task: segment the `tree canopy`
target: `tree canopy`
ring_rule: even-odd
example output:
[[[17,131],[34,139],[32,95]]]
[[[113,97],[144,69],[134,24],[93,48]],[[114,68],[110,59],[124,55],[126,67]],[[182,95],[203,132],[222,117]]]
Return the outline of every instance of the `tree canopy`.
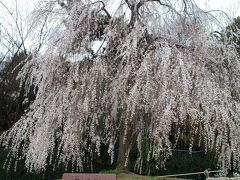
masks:
[[[80,171],[84,171],[84,163],[92,161],[94,155],[100,155],[101,146],[106,144],[108,153],[112,162],[117,159],[118,167],[123,168],[128,166],[129,154],[135,145],[138,150],[137,158],[135,162],[135,169],[141,173],[143,161],[143,142],[147,137],[149,149],[147,160],[155,159],[156,168],[162,168],[173,150],[184,137],[186,129],[190,138],[187,141],[189,151],[199,147],[207,151],[213,151],[218,158],[219,166],[226,171],[233,167],[238,169],[240,146],[239,138],[240,132],[240,81],[240,59],[235,45],[223,41],[219,42],[212,33],[213,28],[217,26],[217,20],[210,14],[203,11],[191,0],[176,1],[172,0],[121,0],[115,13],[110,12],[110,0],[99,1],[73,0],[62,1],[54,0],[41,2],[34,14],[40,25],[47,18],[51,20],[52,26],[47,43],[43,46],[43,52],[26,62],[19,76],[27,92],[34,85],[36,98],[29,109],[13,127],[1,135],[1,144],[10,150],[10,163],[12,158],[18,159],[26,158],[25,165],[29,171],[44,171],[48,163],[57,166],[62,164],[73,167]]]

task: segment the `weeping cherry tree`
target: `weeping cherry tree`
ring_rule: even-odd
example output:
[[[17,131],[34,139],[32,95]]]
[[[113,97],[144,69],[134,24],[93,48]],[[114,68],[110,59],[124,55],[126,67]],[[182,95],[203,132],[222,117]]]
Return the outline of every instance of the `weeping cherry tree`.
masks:
[[[70,166],[77,171],[84,171],[84,164],[90,163],[95,155],[99,156],[103,145],[108,147],[107,151],[112,163],[117,162],[117,168],[128,168],[129,155],[133,147],[137,147],[137,158],[134,163],[136,171],[142,173],[143,159],[143,141],[148,140],[148,150],[147,161],[154,160],[157,168],[163,168],[167,159],[171,156],[179,141],[184,139],[184,131],[188,129],[188,145],[189,151],[199,146],[206,151],[214,152],[218,160],[218,166],[226,171],[232,168],[239,168],[240,156],[240,96],[240,59],[235,46],[227,37],[220,41],[214,35],[214,28],[221,28],[220,23],[212,14],[202,11],[192,0],[122,0],[118,1],[105,0],[101,1],[93,0],[52,0],[42,2],[33,14],[40,25],[47,17],[51,26],[48,40],[38,55],[26,62],[19,76],[23,83],[26,93],[34,86],[36,98],[22,117],[13,127],[1,135],[1,144],[10,151],[6,166],[10,166],[13,158],[16,164],[19,159],[25,159],[25,166],[30,171],[44,172],[49,164],[56,168],[60,165]],[[38,25],[33,26],[37,29]]]

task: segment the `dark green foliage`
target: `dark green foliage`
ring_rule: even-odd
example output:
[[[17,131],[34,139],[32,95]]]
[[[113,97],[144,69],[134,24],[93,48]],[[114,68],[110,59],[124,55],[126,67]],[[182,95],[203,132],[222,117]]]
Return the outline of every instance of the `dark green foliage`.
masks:
[[[217,161],[214,157],[214,154],[209,152],[207,153],[203,151],[198,151],[194,152],[191,154],[189,154],[189,152],[178,151],[174,151],[173,154],[173,156],[167,161],[166,166],[166,170],[157,173],[164,175],[169,174],[192,173],[190,172],[202,172],[206,170],[207,169],[215,170],[217,169],[216,164],[217,166]],[[204,175],[198,176],[200,175],[193,176],[195,179],[204,177]]]
[[[14,162],[11,167],[9,171],[3,168],[4,163],[7,157],[7,151],[0,149],[0,180],[48,180],[61,179],[63,173],[66,172],[71,172],[67,170],[66,171],[64,167],[60,167],[56,170],[54,172],[52,167],[48,167],[46,171],[46,172],[40,174],[34,173],[28,173],[24,166],[24,160],[20,160],[18,163],[18,165],[16,171],[14,171]]]
[[[226,27],[225,29],[220,32],[216,31],[213,32],[214,37],[218,39],[218,40],[227,43],[225,44],[230,44],[234,45],[238,53],[240,54],[240,16],[238,17],[233,19],[233,22]]]
[[[17,54],[16,54],[7,62],[6,62],[4,67],[0,72],[0,132],[8,129],[18,120],[19,120],[25,109],[29,107],[30,103],[35,97],[33,93],[29,93],[26,97],[24,94],[24,89],[19,87],[19,80],[16,79],[19,72],[20,72],[21,68],[24,64],[24,61],[29,57],[26,53],[22,52],[21,52]],[[23,102],[26,98],[28,101]]]
[[[165,165],[165,168],[156,169],[156,160],[153,159],[147,160],[147,156],[149,151],[150,145],[149,139],[148,141],[146,138],[142,144],[143,161],[142,174],[145,175],[151,175],[155,176],[177,174],[196,172],[202,172],[206,170],[207,169],[216,170],[218,169],[217,164],[217,160],[214,153],[210,152],[206,152],[203,150],[194,150],[190,154],[187,148],[187,150],[181,149],[176,149],[172,151],[172,155],[167,161]],[[138,173],[137,172],[134,168],[136,158],[138,153],[136,148],[133,148],[133,149],[130,154],[130,161],[129,168],[131,172],[133,172]],[[187,178],[201,179],[205,176],[203,175],[194,175],[196,176],[186,177]],[[181,148],[180,146],[177,147]]]
[[[235,18],[233,23],[228,26],[227,25],[226,31],[227,41],[234,43],[235,46],[239,54],[240,54],[240,16],[236,18]]]

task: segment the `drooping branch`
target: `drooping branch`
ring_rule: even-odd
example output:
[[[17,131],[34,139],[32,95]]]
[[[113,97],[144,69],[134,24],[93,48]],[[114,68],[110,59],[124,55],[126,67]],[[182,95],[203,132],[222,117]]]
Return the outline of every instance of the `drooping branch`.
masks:
[[[128,0],[125,0],[126,3],[131,11],[131,18],[129,23],[129,27],[133,27],[135,22],[136,22],[137,19],[139,14],[139,10],[145,3],[150,2],[157,2],[162,6],[167,7],[169,9],[173,10],[176,14],[180,15],[170,4],[164,3],[160,0],[142,0],[137,3],[138,4],[132,5],[130,4]]]
[[[101,3],[102,5],[101,10],[103,10],[109,19],[111,19],[111,15],[110,14],[106,9],[105,7],[106,7],[105,3],[102,1],[97,1],[91,4]]]
[[[106,10],[106,6],[104,2],[100,0],[99,1],[93,2],[92,5],[96,4],[97,3],[101,3],[102,5],[101,10],[104,11],[108,18],[111,19],[111,17],[110,13]],[[68,8],[70,7],[63,2],[59,0],[58,0],[58,4],[63,8]],[[68,1],[71,2],[73,1]]]
[[[211,34],[214,34],[212,35],[218,39],[216,40],[218,40],[222,41],[223,39],[223,34],[218,31],[215,31]]]

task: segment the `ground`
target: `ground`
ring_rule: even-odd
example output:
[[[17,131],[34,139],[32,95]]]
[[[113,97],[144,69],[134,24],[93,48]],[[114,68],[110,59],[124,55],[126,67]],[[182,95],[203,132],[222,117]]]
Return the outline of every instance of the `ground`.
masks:
[[[154,177],[148,176],[142,176],[134,174],[128,174],[122,173],[117,175],[117,180],[182,180],[184,179],[174,178],[160,178],[156,176],[155,177],[153,176]]]

